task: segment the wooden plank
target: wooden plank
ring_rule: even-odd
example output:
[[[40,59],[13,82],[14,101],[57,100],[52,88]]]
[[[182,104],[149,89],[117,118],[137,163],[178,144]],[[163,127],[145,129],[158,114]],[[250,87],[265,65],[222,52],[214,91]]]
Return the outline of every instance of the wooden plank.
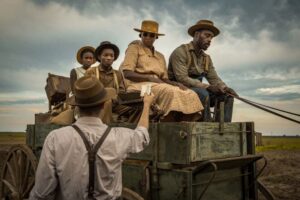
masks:
[[[150,160],[162,162],[168,162],[176,164],[188,164],[199,161],[210,159],[234,157],[248,154],[247,153],[246,123],[224,123],[224,130],[223,134],[220,134],[219,129],[219,123],[199,122],[183,122],[181,123],[168,123],[150,124],[150,145],[143,151],[137,154],[132,154],[128,157],[134,159]],[[156,160],[156,148],[158,148],[158,154]],[[125,124],[117,124],[121,126]],[[156,132],[158,137],[156,139]]]
[[[35,126],[33,125],[27,125],[26,134],[26,144],[32,149],[34,149],[35,145]]]
[[[159,147],[159,161],[162,162],[168,162],[180,164],[190,163],[190,145],[191,135],[189,129],[189,124],[187,123],[161,123],[158,125]]]
[[[153,184],[153,179],[150,177],[150,182],[152,198],[154,200],[171,200],[175,199],[182,200],[187,200],[198,199],[203,190],[206,186],[212,174],[212,170],[196,173],[198,174],[193,175],[192,168],[183,168],[179,169],[172,169],[166,170],[162,169],[158,169],[159,186]],[[202,200],[221,199],[225,200],[242,199],[249,199],[248,192],[243,190],[247,190],[249,186],[247,182],[243,182],[243,178],[246,178],[248,174],[242,172],[240,167],[236,167],[234,168],[218,170],[215,177],[205,193]],[[143,194],[142,186],[144,173],[144,163],[139,164],[138,162],[132,163],[125,161],[123,165],[123,185],[131,189],[140,194]],[[150,166],[150,175],[153,174],[153,166]]]
[[[250,198],[256,200],[258,199],[258,195],[257,190],[258,192],[257,186],[256,179],[255,181],[256,175],[256,164],[254,163],[250,165],[249,164],[248,171],[249,175],[248,182],[249,180],[248,185],[252,187],[249,188],[249,194]],[[255,153],[255,136],[254,123],[252,122],[248,122],[247,124],[246,122],[247,140],[247,154],[251,154],[254,155]]]
[[[224,130],[223,134],[218,133],[219,127],[218,123],[203,123],[199,124],[196,124],[192,132],[193,138],[192,136],[191,159],[192,162],[204,160],[209,159],[221,158],[232,157],[241,155],[241,148],[246,147],[246,143],[244,141],[244,137],[240,135],[245,135],[245,131],[240,129],[240,123],[224,123]]]

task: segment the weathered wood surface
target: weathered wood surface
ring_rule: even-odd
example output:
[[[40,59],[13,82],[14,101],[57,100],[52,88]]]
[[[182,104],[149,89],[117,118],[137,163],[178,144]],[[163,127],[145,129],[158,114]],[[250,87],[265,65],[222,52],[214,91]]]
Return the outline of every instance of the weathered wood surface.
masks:
[[[130,154],[128,158],[146,160],[155,160],[159,162],[168,162],[176,164],[189,164],[195,162],[212,159],[246,155],[248,152],[248,146],[253,146],[246,143],[248,142],[247,138],[253,138],[248,136],[249,133],[246,130],[246,123],[224,123],[224,132],[219,133],[219,123],[195,122],[187,122],[183,123],[151,123],[149,131],[150,137],[150,144],[141,152],[137,154]],[[35,149],[42,148],[45,139],[49,132],[63,126],[47,124],[49,125],[38,124],[36,125],[28,126],[28,133],[27,144]],[[121,126],[131,128],[135,128],[135,124],[123,123],[121,124],[112,124],[112,126]]]
[[[146,199],[149,199],[149,194],[153,200],[171,200],[175,199],[182,200],[186,200],[199,199],[199,198],[207,184],[213,172],[210,170],[195,174],[192,173],[193,168],[172,169],[168,170],[158,169],[158,183],[154,183],[152,176],[154,175],[152,166],[147,166],[145,162],[132,162],[128,161],[123,164],[123,186],[130,188],[140,194]],[[202,200],[220,199],[225,200],[236,200],[243,199],[247,200],[250,199],[250,195],[247,190],[249,186],[244,180],[250,179],[248,174],[243,174],[240,167],[218,170],[215,177],[205,193],[204,192]],[[147,177],[147,171],[148,169],[151,177]],[[150,186],[149,190],[146,186]]]

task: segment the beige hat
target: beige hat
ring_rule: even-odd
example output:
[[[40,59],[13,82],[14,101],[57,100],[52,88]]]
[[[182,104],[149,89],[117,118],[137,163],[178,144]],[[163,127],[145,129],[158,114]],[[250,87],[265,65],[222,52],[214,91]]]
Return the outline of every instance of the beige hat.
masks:
[[[135,28],[133,29],[136,31],[141,32],[145,32],[154,33],[158,35],[158,36],[162,36],[166,34],[158,33],[159,24],[157,22],[150,20],[144,20],[143,22],[142,20],[141,29]]]
[[[214,26],[214,23],[212,21],[208,20],[202,20],[198,21],[195,25],[191,26],[188,30],[188,34],[193,37],[194,37],[195,30],[196,31],[200,29],[209,30],[213,32],[215,37],[216,36],[220,33],[220,32],[218,28]]]
[[[74,87],[74,95],[70,98],[68,103],[71,105],[75,106],[84,107],[91,107],[99,105],[103,103],[108,100],[112,99],[116,94],[115,90],[105,89],[103,85],[96,77],[90,76],[85,76],[80,78],[75,82]]]
[[[77,56],[76,56],[78,63],[82,64],[82,55],[83,51],[88,50],[89,50],[94,53],[93,54],[95,53],[95,48],[90,46],[85,46],[81,48],[77,51]],[[94,64],[96,62],[95,58],[94,60]]]

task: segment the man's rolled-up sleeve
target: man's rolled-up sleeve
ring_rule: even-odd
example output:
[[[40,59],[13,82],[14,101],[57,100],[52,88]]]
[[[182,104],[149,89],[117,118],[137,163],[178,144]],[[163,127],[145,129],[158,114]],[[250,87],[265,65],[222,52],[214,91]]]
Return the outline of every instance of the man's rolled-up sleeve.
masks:
[[[130,143],[128,151],[130,151],[127,153],[137,153],[143,150],[145,146],[147,146],[148,145],[150,141],[148,129],[144,127],[140,126],[133,130],[133,131],[130,136]]]
[[[44,143],[41,155],[36,173],[35,182],[35,184],[30,194],[30,200],[50,200],[55,199],[55,192],[58,182],[55,169],[55,165],[54,140],[54,135],[52,131],[47,137]]]
[[[170,61],[169,61],[172,67],[172,69],[177,81],[182,83],[183,84],[188,87],[197,87],[206,88],[208,85],[201,82],[200,80],[191,78],[189,77],[188,73],[187,58],[188,60],[186,53],[183,48],[182,48],[178,47],[180,48],[175,49],[173,53],[172,53],[170,57]]]

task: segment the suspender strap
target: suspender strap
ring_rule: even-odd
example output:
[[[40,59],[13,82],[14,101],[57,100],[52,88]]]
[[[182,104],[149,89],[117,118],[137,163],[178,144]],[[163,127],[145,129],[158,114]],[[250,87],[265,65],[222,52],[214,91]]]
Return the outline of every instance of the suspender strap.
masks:
[[[113,74],[114,84],[118,95],[119,91],[119,85],[117,76],[115,71],[113,71]]]
[[[99,81],[100,80],[99,67],[96,67],[96,77]]]
[[[88,192],[88,196],[90,199],[94,199],[93,195],[94,191],[94,178],[95,166],[95,162],[96,154],[98,150],[101,146],[109,133],[111,129],[109,126],[105,131],[103,135],[96,144],[94,148],[91,148],[91,147],[84,134],[80,128],[77,125],[73,124],[72,126],[77,132],[81,137],[83,141],[88,152],[88,156],[89,172],[89,179]]]

